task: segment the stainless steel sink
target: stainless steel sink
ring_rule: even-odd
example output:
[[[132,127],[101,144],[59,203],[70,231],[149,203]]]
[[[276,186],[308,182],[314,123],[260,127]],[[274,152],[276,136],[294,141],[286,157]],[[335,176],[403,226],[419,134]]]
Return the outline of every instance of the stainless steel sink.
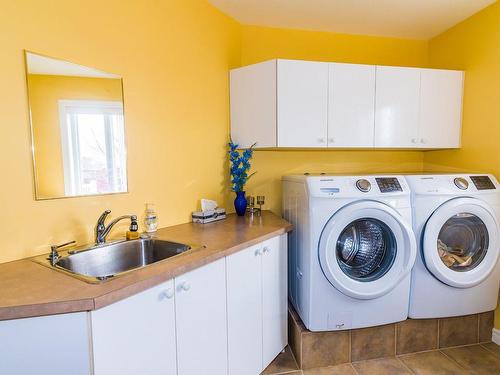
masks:
[[[121,275],[130,271],[156,263],[186,252],[194,248],[194,246],[185,244],[161,240],[152,238],[123,241],[94,246],[86,247],[60,252],[60,257],[56,264],[52,266],[46,255],[33,258],[34,261],[56,270],[67,273],[75,277],[91,283],[98,283]]]

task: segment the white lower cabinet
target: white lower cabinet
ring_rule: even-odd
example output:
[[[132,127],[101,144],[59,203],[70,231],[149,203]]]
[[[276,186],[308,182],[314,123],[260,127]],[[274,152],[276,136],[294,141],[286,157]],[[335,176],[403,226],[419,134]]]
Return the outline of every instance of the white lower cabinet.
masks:
[[[177,339],[178,374],[185,375],[205,374],[210,375],[227,375],[227,327],[226,304],[226,283],[225,258],[214,262],[175,278],[176,298],[176,317]]]
[[[94,311],[4,321],[0,321],[0,373],[15,375],[39,374],[44,375],[134,375],[138,374],[157,375],[258,375],[287,345],[287,236],[278,236],[196,269],[130,297]]]
[[[33,374],[42,375],[89,375],[91,371],[90,344],[87,313],[82,312],[12,320],[0,321],[0,374],[17,375],[29,375]]]
[[[264,367],[267,367],[278,354],[284,349],[287,344],[288,338],[287,311],[287,275],[288,271],[287,266],[287,234],[282,236],[273,238],[267,241],[263,244],[263,307],[263,359]]]
[[[283,349],[287,343],[287,236],[283,235],[263,242],[226,258],[227,272],[228,349],[229,375],[252,375],[259,374]]]
[[[262,245],[260,244],[241,251],[226,258],[227,274],[227,302],[228,324],[228,362],[230,375],[252,375],[259,374],[263,368],[263,325],[262,294]]]
[[[103,308],[91,312],[92,333],[94,360],[94,375],[132,375],[136,374],[165,375],[177,375],[174,290],[174,283],[172,279],[157,286]]]

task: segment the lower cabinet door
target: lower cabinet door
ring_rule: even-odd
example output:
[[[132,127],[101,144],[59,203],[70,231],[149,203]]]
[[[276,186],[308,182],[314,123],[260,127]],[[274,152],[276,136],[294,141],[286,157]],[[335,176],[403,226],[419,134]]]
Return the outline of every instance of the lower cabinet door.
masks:
[[[174,281],[170,280],[157,286],[98,310],[91,312],[91,317],[95,375],[135,375],[140,374],[157,375],[177,375],[176,359]]]
[[[88,331],[88,320],[86,312],[81,312],[21,319],[0,321],[0,374],[17,375],[35,374],[40,375],[88,375],[92,373],[90,366],[90,343]]]
[[[225,259],[221,259],[175,278],[176,300],[178,375],[226,375],[228,359],[227,354],[226,276]]]
[[[286,346],[288,341],[287,326],[287,234],[265,241],[262,245],[263,250],[262,263],[262,273],[263,295],[262,299],[263,311],[263,364],[266,368],[272,361]]]
[[[262,245],[260,244],[226,257],[227,279],[227,301],[228,323],[228,362],[230,375],[257,375],[263,370],[262,351]]]

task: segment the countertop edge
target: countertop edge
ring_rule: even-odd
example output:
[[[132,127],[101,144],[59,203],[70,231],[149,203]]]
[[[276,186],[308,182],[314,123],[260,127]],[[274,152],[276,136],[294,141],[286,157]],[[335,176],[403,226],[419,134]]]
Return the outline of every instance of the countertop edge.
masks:
[[[142,279],[132,281],[128,284],[100,295],[93,296],[86,298],[78,298],[67,300],[5,306],[0,307],[0,321],[55,315],[67,313],[86,312],[93,311],[104,307],[156,286],[173,278],[205,265],[272,238],[289,232],[293,229],[293,225],[282,219],[284,221],[278,226],[271,227],[269,232],[245,241],[239,242],[235,245],[225,248],[223,247],[219,250],[213,250],[202,257],[193,260],[189,260],[184,264],[169,270],[164,270]]]

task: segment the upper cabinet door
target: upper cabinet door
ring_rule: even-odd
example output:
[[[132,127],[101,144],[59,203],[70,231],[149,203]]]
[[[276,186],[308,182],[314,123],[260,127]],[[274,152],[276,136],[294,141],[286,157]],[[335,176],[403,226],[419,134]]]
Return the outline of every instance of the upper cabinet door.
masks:
[[[226,278],[225,259],[221,259],[175,278],[176,298],[175,304],[176,318],[177,350],[177,357],[178,375],[209,374],[226,375],[228,362],[227,351]]]
[[[176,356],[174,282],[170,280],[152,288],[100,309],[91,312],[94,361],[94,375],[127,374],[177,375]]]
[[[464,76],[462,71],[426,69],[421,69],[421,76],[420,126],[419,142],[421,147],[426,148],[456,148],[460,147],[462,111],[463,81]]]
[[[330,63],[329,68],[328,140],[328,147],[373,147],[374,141],[375,87],[375,66],[350,64]]]
[[[419,105],[420,93],[420,69],[414,68],[406,68],[377,66],[376,77],[375,131],[375,147],[414,147],[418,146]]]
[[[231,70],[230,75],[230,101],[231,135],[233,141],[242,147],[246,148],[255,143],[257,148],[276,147],[277,143],[276,132],[276,60],[272,60],[245,67]]]
[[[327,147],[328,88],[328,63],[303,61],[277,60],[277,99],[278,147]]]

